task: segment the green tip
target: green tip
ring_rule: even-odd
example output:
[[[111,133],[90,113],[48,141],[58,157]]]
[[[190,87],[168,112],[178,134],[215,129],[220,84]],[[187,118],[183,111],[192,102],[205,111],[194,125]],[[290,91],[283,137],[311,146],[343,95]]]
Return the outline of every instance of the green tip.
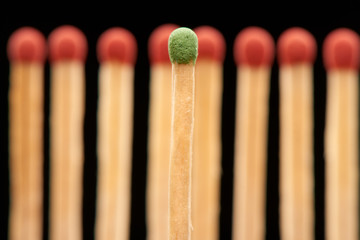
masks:
[[[168,42],[168,50],[170,59],[172,63],[187,64],[193,61],[194,65],[198,54],[198,40],[196,34],[191,29],[184,27],[180,27],[173,31],[170,36]]]

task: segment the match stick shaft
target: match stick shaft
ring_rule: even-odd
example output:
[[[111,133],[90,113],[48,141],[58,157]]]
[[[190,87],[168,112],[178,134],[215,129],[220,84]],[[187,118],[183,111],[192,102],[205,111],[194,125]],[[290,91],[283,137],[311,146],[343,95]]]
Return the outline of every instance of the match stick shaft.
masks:
[[[328,72],[327,77],[327,99],[325,137],[326,177],[326,236],[328,240],[347,239],[358,239],[358,206],[359,202],[358,191],[358,173],[359,169],[358,162],[358,103],[359,99],[358,88],[358,74],[356,71],[339,69]]]
[[[173,63],[172,68],[173,80],[172,103],[172,121],[171,125],[172,129],[171,137],[170,158],[170,171],[169,194],[169,240],[187,239],[191,239],[191,173],[193,138],[194,114],[194,98],[195,88],[194,73],[195,71],[194,64],[183,64]]]
[[[191,235],[193,239],[201,239],[214,240],[219,238],[220,193],[221,152],[221,110],[222,88],[222,64],[216,61],[203,59],[196,62],[196,68],[195,107],[194,144],[194,159],[192,167],[192,216],[194,229]]]
[[[9,215],[9,240],[26,239],[33,240],[42,238],[43,190],[43,122],[43,68],[42,64],[36,62],[34,63],[11,63],[10,72],[9,107],[9,150],[10,159],[9,163],[10,175],[10,187],[11,199]]]
[[[266,184],[266,162],[267,140],[268,97],[269,93],[270,71],[269,67],[260,67],[240,66],[238,68],[236,112],[235,161],[234,211],[233,228],[233,239],[263,239],[265,232],[265,206]]]
[[[285,239],[314,239],[314,219],[313,160],[313,105],[312,68],[310,64],[306,63],[299,64],[282,66],[280,69],[280,165],[280,191],[281,201],[280,208],[281,236]]]
[[[132,137],[133,105],[133,67],[129,65],[116,62],[105,62],[100,66],[99,79],[99,100],[98,123],[98,152],[99,160],[97,206],[96,235],[96,239],[100,240],[113,239],[129,239],[130,216],[131,176]]]
[[[149,120],[148,171],[147,204],[147,208],[148,240],[164,240],[168,239],[168,201],[169,179],[169,163],[170,147],[171,125],[171,110],[172,88],[171,75],[172,68],[170,63],[164,63],[162,64],[156,64],[151,67],[150,98]]]
[[[51,146],[50,157],[51,157],[50,172],[51,183],[50,188],[51,195],[50,210],[50,238],[53,240],[76,240],[82,238],[82,181],[83,163],[84,159],[83,154],[83,122],[85,102],[85,80],[83,66],[82,62],[72,61],[67,61],[63,62],[57,62],[52,65],[51,72],[51,91],[50,142]]]

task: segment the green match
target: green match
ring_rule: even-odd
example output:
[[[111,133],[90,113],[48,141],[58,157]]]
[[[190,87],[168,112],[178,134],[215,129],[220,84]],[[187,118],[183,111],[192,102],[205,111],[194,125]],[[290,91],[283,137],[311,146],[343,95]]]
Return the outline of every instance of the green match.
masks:
[[[192,60],[194,65],[197,59],[198,51],[198,41],[197,36],[194,31],[188,28],[184,27],[180,27],[173,31],[170,36],[168,42],[168,50],[170,59],[172,63],[185,64],[189,64]]]

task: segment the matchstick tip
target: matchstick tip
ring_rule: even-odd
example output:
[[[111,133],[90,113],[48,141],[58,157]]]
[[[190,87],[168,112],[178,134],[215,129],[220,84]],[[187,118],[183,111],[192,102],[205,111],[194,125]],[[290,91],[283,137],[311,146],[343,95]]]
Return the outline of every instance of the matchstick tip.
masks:
[[[216,29],[210,26],[201,26],[194,29],[194,31],[198,38],[198,59],[211,59],[219,62],[223,62],[225,57],[226,44],[223,35]]]
[[[234,58],[237,65],[241,65],[243,64],[253,66],[260,66],[262,65],[269,66],[273,64],[274,56],[274,42],[273,38],[268,31],[262,28],[254,26],[250,26],[240,31],[235,39],[234,48]]]
[[[107,30],[101,34],[98,40],[97,45],[97,56],[100,63],[108,61],[116,61],[130,64],[134,65],[136,61],[137,53],[137,44],[136,40],[134,36],[131,32],[126,29],[118,27],[114,27]]]
[[[85,36],[82,31],[77,28],[73,26],[68,25],[64,25],[57,28],[53,30],[50,34],[48,39],[49,51],[49,61],[53,62],[65,60],[78,60],[84,62],[86,58],[87,54],[87,41]]]
[[[329,33],[325,38],[323,45],[323,60],[326,70],[342,68],[358,70],[360,61],[360,39],[358,34],[354,31],[350,29],[344,28],[338,28]]]
[[[194,31],[185,27],[181,27],[174,30],[170,35],[168,42],[168,48],[170,60],[173,63],[184,64],[188,64],[192,62],[195,64],[198,53],[198,41],[197,36]]]
[[[28,62],[44,62],[46,58],[46,40],[43,34],[38,30],[34,28],[30,27],[23,27],[18,29],[12,33],[8,40],[7,49],[8,58],[10,62],[16,61],[23,62],[23,61]]]
[[[284,65],[298,63],[312,63],[315,61],[317,49],[316,41],[312,34],[308,31],[302,28],[298,27],[292,27],[283,32],[280,36],[278,40],[277,49],[278,59],[279,65]]]
[[[150,63],[150,64],[165,63],[171,63],[169,58],[168,45],[168,41],[169,37],[172,32],[173,31],[179,27],[180,26],[178,26],[174,24],[163,24],[155,29],[151,34],[149,38],[148,45],[148,52]]]

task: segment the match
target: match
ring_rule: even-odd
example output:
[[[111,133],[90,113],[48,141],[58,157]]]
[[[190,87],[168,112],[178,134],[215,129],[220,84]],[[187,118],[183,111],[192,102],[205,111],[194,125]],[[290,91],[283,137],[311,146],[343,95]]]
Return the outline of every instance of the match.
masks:
[[[280,114],[280,181],[279,185],[280,195],[280,228],[281,238],[286,239],[314,239],[314,216],[314,187],[313,120],[313,66],[316,56],[317,47],[315,39],[309,31],[299,27],[294,27],[288,29],[281,34],[278,40],[277,48],[279,68]]]
[[[233,239],[265,239],[265,216],[266,194],[266,167],[267,153],[268,105],[270,86],[270,75],[274,57],[274,41],[271,35],[264,29],[255,26],[243,29],[236,37],[234,47],[234,56],[237,66],[236,115],[234,175],[233,232]]]
[[[345,28],[340,28],[334,30],[327,35],[323,44],[323,60],[327,75],[327,89],[325,131],[325,174],[326,178],[325,199],[325,233],[326,239],[333,240],[347,239],[352,240],[359,239],[359,160],[359,88],[360,39],[358,34],[352,30]]]
[[[210,26],[201,26],[194,29],[198,39],[198,56],[195,69],[195,103],[194,142],[194,151],[192,169],[192,224],[193,228],[192,235],[192,239],[200,239],[214,240],[219,238],[220,193],[221,161],[221,114],[222,100],[223,78],[223,63],[225,56],[226,45],[225,40],[221,33],[216,29]]]
[[[168,49],[168,40],[170,35],[178,26],[174,24],[164,24],[156,28],[151,34],[148,40],[148,54],[150,65],[150,89],[149,112],[148,152],[148,170],[146,196],[146,208],[147,240],[168,240],[168,210],[169,176],[170,137],[171,135],[171,112],[172,84],[171,80],[172,76],[172,67],[169,56]]]
[[[102,33],[97,42],[97,54],[100,65],[99,70],[99,89],[98,124],[98,176],[95,236],[96,240],[119,239],[129,239],[131,199],[131,177],[132,155],[134,91],[134,66],[136,61],[137,51],[137,44],[134,36],[128,30],[118,27],[113,27]]]
[[[85,36],[80,30],[73,26],[67,25],[63,25],[53,30],[49,36],[48,40],[50,67],[51,72],[50,81],[50,102],[50,210],[50,225],[49,235],[51,240],[77,240],[82,239],[82,187],[84,154],[83,133],[83,124],[85,108],[85,76],[84,65],[87,54],[87,41]]]
[[[30,27],[22,27],[13,32],[8,40],[7,47],[8,58],[10,63],[9,92],[9,164],[10,196],[9,223],[9,239],[13,240],[18,239],[26,239],[33,240],[42,239],[43,233],[43,151],[44,91],[44,65],[46,58],[46,40],[42,33],[37,29]]]
[[[169,180],[169,240],[187,239],[191,239],[191,233],[192,229],[191,220],[191,177],[193,144],[195,85],[195,64],[198,53],[198,42],[196,34],[190,28],[181,27],[173,31],[169,37],[168,46],[169,56],[172,63],[172,107],[170,153]]]

